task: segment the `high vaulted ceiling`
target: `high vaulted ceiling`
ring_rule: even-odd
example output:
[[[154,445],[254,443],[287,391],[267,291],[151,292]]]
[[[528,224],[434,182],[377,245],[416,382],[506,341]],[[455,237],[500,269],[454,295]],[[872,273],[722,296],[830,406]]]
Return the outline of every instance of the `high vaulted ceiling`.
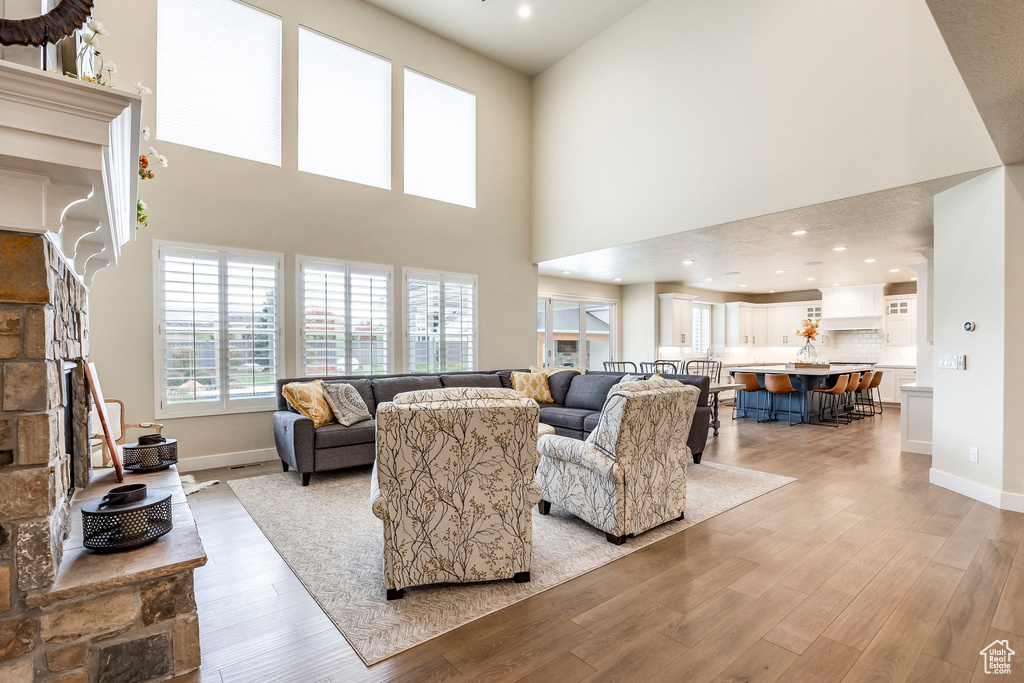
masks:
[[[515,69],[529,76],[536,75],[561,59],[648,1],[647,0],[368,0],[367,2]],[[527,18],[519,17],[519,9],[526,6],[532,14]]]
[[[946,44],[1004,164],[1014,164],[1024,161],[1024,3],[1019,0],[926,0]]]
[[[916,273],[908,265],[925,261],[917,252],[933,247],[932,213],[934,195],[980,174],[975,172],[812,206],[542,262],[538,267],[541,275],[614,283],[675,282],[717,291],[757,293],[795,291],[834,286],[909,281]],[[806,229],[806,235],[791,234]],[[682,263],[692,259],[692,266]]]

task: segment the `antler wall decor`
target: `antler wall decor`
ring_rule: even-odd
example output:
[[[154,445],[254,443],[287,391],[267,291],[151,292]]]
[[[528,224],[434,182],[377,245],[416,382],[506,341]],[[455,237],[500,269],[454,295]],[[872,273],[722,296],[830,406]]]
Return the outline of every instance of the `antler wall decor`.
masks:
[[[42,46],[50,43],[54,43],[68,36],[84,25],[94,6],[94,0],[60,0],[57,6],[45,14],[27,19],[0,19],[0,44],[8,46],[13,45]]]

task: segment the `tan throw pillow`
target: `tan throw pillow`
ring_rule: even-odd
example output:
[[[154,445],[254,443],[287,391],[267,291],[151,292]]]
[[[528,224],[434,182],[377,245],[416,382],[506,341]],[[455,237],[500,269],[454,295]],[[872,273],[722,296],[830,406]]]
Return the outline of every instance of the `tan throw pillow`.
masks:
[[[541,372],[533,372],[529,373],[519,372],[512,372],[511,377],[513,388],[525,397],[532,399],[540,403],[554,403],[548,384],[548,375]]]
[[[350,426],[356,423],[371,419],[367,406],[357,390],[351,384],[339,382],[329,382],[323,384],[323,390],[327,401],[338,423],[346,426]]]
[[[323,389],[324,384],[321,379],[310,382],[292,382],[285,385],[282,389],[282,393],[289,404],[301,414],[313,420],[314,427],[318,428],[334,421],[334,416]]]

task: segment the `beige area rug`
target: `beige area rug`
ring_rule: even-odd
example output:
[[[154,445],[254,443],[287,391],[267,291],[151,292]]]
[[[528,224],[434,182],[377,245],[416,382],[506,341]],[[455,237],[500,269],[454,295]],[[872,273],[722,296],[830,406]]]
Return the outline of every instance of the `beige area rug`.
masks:
[[[370,467],[314,475],[310,486],[304,489],[294,471],[227,482],[274,546],[366,664],[371,665],[464,624],[571,579],[795,480],[777,475],[706,462],[688,469],[686,520],[669,523],[615,546],[607,542],[604,533],[554,507],[547,517],[534,510],[534,541],[530,583],[518,584],[508,581],[408,588],[402,600],[387,602],[383,583],[382,525],[370,510]]]

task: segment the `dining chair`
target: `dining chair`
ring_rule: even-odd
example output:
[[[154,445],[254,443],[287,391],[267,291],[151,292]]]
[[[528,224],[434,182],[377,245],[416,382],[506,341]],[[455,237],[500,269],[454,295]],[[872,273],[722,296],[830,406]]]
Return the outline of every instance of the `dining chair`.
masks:
[[[630,361],[605,361],[603,364],[605,371],[610,372],[637,373],[638,371],[636,364]]]
[[[685,363],[684,374],[701,375],[709,377],[713,383],[721,383],[722,361],[704,360],[691,360]]]
[[[653,362],[640,362],[640,372],[644,374],[666,373],[671,374],[678,374],[679,368],[675,362],[662,360],[658,360]]]

